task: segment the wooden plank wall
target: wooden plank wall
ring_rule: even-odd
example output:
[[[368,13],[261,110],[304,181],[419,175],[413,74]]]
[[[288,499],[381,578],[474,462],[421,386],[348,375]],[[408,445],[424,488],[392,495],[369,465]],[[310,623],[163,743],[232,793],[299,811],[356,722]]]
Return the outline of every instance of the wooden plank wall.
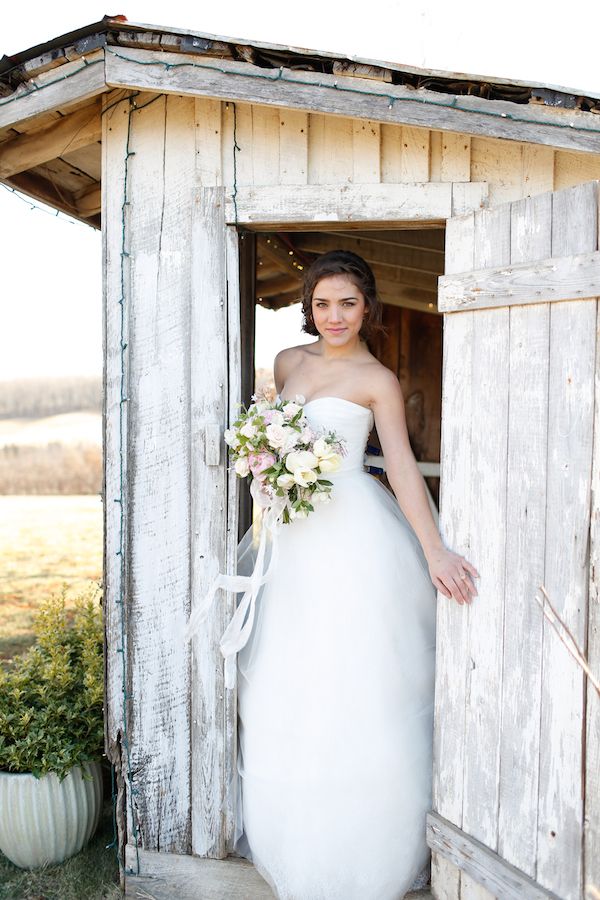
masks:
[[[437,181],[487,181],[490,185],[490,205],[600,178],[600,156],[560,151],[540,146],[397,126],[296,111],[200,99],[195,100],[194,121],[197,138],[197,172],[200,183],[232,185],[234,180],[233,144],[234,120],[237,140],[236,179],[238,185],[378,183]]]
[[[108,705],[107,744],[116,763],[123,754],[122,662],[115,649],[120,645],[120,613],[117,602],[123,588],[127,596],[126,685],[130,748],[140,846],[150,850],[223,853],[218,804],[213,795],[214,829],[192,839],[192,722],[190,656],[183,648],[183,633],[192,600],[206,583],[199,566],[203,536],[191,504],[191,484],[209,484],[208,474],[199,468],[198,432],[211,408],[224,415],[227,399],[218,394],[228,374],[220,363],[221,378],[212,378],[211,398],[204,394],[191,362],[200,349],[192,344],[203,331],[202,314],[191,334],[192,310],[201,311],[202,289],[192,284],[192,223],[199,187],[233,187],[234,166],[238,185],[381,183],[431,181],[488,181],[491,204],[600,176],[600,157],[371,122],[201,99],[138,94],[132,114],[129,197],[123,233],[121,218],[129,101],[115,91],[106,97],[103,121],[103,207],[105,214],[106,471],[107,687]],[[116,542],[118,531],[119,433],[121,251],[126,247],[126,386],[128,395],[123,446],[128,494],[126,585],[121,586]],[[230,726],[216,721],[222,714],[230,724],[235,705],[221,698],[215,681],[210,727],[230,735]],[[224,502],[213,504],[219,516],[229,503],[223,476],[214,482]],[[235,344],[235,317],[219,321]],[[487,660],[486,685],[491,682],[500,660]],[[133,842],[131,810],[127,810],[127,840]],[[468,329],[461,339],[466,359],[469,353]],[[215,777],[223,779],[222,761],[214,764]],[[458,459],[466,478],[470,461]],[[555,775],[549,769],[545,776],[550,786]],[[453,264],[457,272],[462,264],[457,254]],[[231,557],[231,546],[218,551]],[[238,150],[234,161],[234,126]],[[220,294],[215,282],[210,297]]]
[[[479,570],[478,596],[468,610],[441,602],[439,607],[434,809],[557,896],[570,900],[584,896],[584,885],[598,883],[597,766],[598,703],[587,696],[584,676],[541,613],[534,596],[542,584],[581,648],[597,655],[597,493],[591,515],[592,470],[597,478],[593,452],[595,383],[598,378],[596,300],[572,300],[451,313],[446,318],[442,436],[441,529],[450,545],[470,558]],[[447,233],[449,272],[458,265],[466,272],[470,253],[474,269],[593,251],[598,248],[598,185],[586,185],[481,211],[453,222]],[[484,898],[490,893],[443,860],[434,860],[434,894],[446,898]]]
[[[375,122],[242,104],[235,104],[237,151],[237,185],[280,184],[316,184],[487,181],[490,186],[489,201],[492,205],[600,178],[600,156],[562,151],[540,146],[383,124]],[[199,174],[203,181],[231,186],[233,182],[234,103],[197,99],[195,111],[197,132],[202,145],[199,149]]]

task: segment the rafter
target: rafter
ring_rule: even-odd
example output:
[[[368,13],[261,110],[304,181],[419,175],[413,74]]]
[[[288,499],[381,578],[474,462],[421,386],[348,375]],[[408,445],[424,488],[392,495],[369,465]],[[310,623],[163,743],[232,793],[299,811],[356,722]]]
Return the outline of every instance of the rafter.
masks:
[[[3,143],[0,148],[0,178],[4,179],[60,157],[63,153],[70,152],[101,140],[100,102],[96,98],[89,106],[72,113],[41,130],[23,134]]]

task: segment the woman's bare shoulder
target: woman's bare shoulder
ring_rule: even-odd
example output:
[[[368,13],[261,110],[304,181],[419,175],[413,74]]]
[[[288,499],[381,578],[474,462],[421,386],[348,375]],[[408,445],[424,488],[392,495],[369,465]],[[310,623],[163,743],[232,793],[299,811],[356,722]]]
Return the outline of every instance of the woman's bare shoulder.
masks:
[[[402,392],[399,380],[395,373],[373,357],[373,361],[369,363],[368,381],[372,396],[372,401],[374,404],[383,403],[392,399],[402,399]]]
[[[287,379],[290,372],[300,364],[310,351],[311,344],[303,344],[286,348],[278,352],[274,360],[274,372],[276,384],[279,390]]]

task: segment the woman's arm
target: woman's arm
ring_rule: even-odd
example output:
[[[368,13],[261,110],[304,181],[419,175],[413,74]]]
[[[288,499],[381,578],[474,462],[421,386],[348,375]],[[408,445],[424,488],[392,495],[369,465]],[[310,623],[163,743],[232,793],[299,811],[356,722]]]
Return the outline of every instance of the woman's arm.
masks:
[[[406,423],[404,402],[399,382],[390,370],[379,372],[373,393],[373,409],[377,431],[384,456],[387,476],[401,508],[414,530],[421,544],[428,563],[433,585],[447,597],[453,596],[459,603],[471,601],[471,595],[478,594],[468,573],[478,578],[477,570],[463,557],[447,549],[444,545],[430,510],[424,482],[411,448]]]

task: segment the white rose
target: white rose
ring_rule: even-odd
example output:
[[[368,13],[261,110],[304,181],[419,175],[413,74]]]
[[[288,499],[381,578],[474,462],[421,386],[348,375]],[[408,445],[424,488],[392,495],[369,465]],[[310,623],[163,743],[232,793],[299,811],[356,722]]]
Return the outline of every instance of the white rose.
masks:
[[[241,477],[246,477],[249,473],[249,465],[247,457],[241,457],[236,460],[234,467],[237,475]]]
[[[248,421],[240,429],[240,433],[248,438],[252,438],[257,434],[257,429],[252,423]]]
[[[330,502],[331,498],[329,491],[317,491],[313,494],[312,499],[313,503],[315,502],[324,504]]]
[[[286,468],[293,473],[296,469],[311,469],[318,465],[318,460],[313,452],[300,450],[302,451],[295,451],[288,454],[285,460]]]
[[[314,433],[310,426],[307,426],[300,432],[299,439],[302,443],[310,443],[313,439]]]
[[[269,424],[276,424],[281,425],[284,421],[284,416],[281,411],[275,410],[271,410],[269,417]]]
[[[286,420],[290,420],[300,411],[301,407],[299,404],[292,402],[287,402],[283,407],[282,413]]]
[[[298,510],[295,510],[295,517],[298,518],[307,518],[308,514],[307,510],[303,508],[299,508]]]
[[[286,444],[288,437],[287,433],[288,431],[282,424],[270,424],[265,428],[267,437],[271,446],[276,449],[282,449]]]
[[[240,444],[239,439],[235,430],[229,429],[224,430],[224,439],[227,444],[235,450]]]
[[[297,485],[305,487],[317,480],[317,475],[311,468],[296,468],[293,472],[293,477]]]
[[[337,453],[332,453],[326,457],[319,458],[319,468],[322,473],[331,473],[336,471],[340,468],[341,462],[341,458]]]
[[[332,452],[330,446],[324,438],[318,438],[314,443],[313,448],[313,452],[319,457],[327,456]]]
[[[285,473],[277,477],[277,485],[282,488],[286,489],[290,487],[295,483],[294,475]]]
[[[300,439],[300,433],[293,428],[291,428],[284,426],[284,429],[286,433],[285,442],[283,449],[287,452],[291,451],[298,443]]]

